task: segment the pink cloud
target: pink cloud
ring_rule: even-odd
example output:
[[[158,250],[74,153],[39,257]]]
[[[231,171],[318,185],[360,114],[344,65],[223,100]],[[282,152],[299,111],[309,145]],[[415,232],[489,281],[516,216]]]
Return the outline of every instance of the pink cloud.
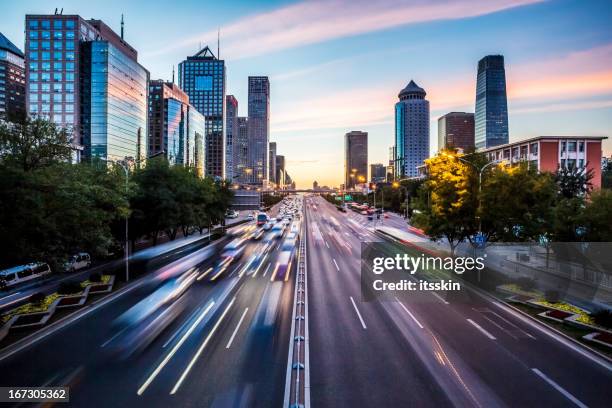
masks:
[[[362,0],[322,0],[318,1],[305,1],[267,12],[241,18],[234,22],[221,27],[222,53],[226,59],[236,59],[259,55],[305,45],[382,30],[404,25],[441,20],[453,20],[480,16],[530,4],[539,3],[546,0],[398,0],[384,1]],[[218,34],[216,30],[190,37],[166,47],[159,48],[147,55],[162,54],[179,46],[194,47],[203,40],[214,43]]]

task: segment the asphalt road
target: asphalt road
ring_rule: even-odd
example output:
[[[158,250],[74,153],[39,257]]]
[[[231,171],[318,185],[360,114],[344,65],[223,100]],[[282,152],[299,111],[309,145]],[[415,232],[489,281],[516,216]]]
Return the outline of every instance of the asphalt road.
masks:
[[[129,292],[92,310],[85,316],[15,353],[0,360],[0,383],[4,386],[40,386],[69,385],[71,401],[69,406],[82,407],[228,407],[266,407],[282,405],[293,293],[293,273],[287,282],[270,281],[280,241],[275,242],[262,263],[250,262],[252,255],[261,250],[261,241],[250,241],[240,261],[235,261],[220,278],[212,282],[207,277],[194,283],[181,298],[183,309],[176,319],[141,353],[122,361],[111,348],[120,331],[113,323],[116,318],[156,289],[156,284],[146,283],[137,286]],[[215,261],[215,256],[196,267],[195,271],[202,277]],[[177,261],[187,260],[198,252]]]
[[[610,364],[591,356],[571,343],[553,338],[550,333],[500,304],[465,288],[457,294],[426,292],[398,292],[396,301],[361,302],[360,271],[360,241],[381,241],[371,230],[372,223],[366,217],[353,212],[341,213],[320,197],[308,197],[307,202],[309,287],[311,400],[314,407],[371,407],[404,406],[435,407],[443,406],[512,407],[550,406],[559,407],[581,406],[600,407],[609,406],[612,399],[612,376]],[[393,247],[389,244],[389,254],[394,254]]]

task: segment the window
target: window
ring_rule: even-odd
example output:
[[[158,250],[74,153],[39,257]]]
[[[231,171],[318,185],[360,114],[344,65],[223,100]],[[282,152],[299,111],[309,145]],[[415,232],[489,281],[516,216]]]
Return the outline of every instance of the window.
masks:
[[[579,159],[578,162],[578,167],[580,168],[584,168],[584,159]]]
[[[578,145],[578,151],[580,152],[584,152],[584,142],[579,142]]]
[[[62,80],[62,73],[60,72],[54,72],[53,76],[53,80],[57,82],[63,81]]]
[[[30,52],[30,60],[38,60],[38,52]]]
[[[72,94],[65,94],[65,101],[70,103],[74,102],[74,95]],[[66,90],[68,90],[68,86],[73,84],[66,84]]]
[[[42,31],[41,34],[41,38],[44,39],[50,39],[50,32],[48,31]]]
[[[75,37],[75,32],[73,31],[67,31],[66,34],[66,39],[74,39]]]
[[[74,63],[72,62],[66,62],[66,71],[74,71]]]
[[[570,142],[568,142],[567,145],[568,152],[576,152],[576,142],[574,141]]]
[[[74,41],[67,41],[65,46],[66,50],[74,50]]]
[[[54,94],[53,97],[53,102],[56,103],[61,103],[62,101],[62,94]]]
[[[62,120],[62,115],[60,114],[55,114],[53,118],[55,119],[53,119],[56,124],[61,124],[63,119]]]
[[[38,63],[30,63],[29,66],[30,71],[37,71],[38,69]]]
[[[50,41],[43,41],[42,44],[42,50],[49,51],[51,47],[50,45]]]
[[[62,62],[54,62],[53,65],[53,69],[59,71],[63,70],[62,69],[62,64],[63,66]]]
[[[30,103],[29,108],[30,113],[34,113],[33,114],[37,113],[38,109],[38,105],[36,104],[31,104]]]
[[[38,31],[30,31],[29,34],[29,38],[32,39],[38,39]]]
[[[29,28],[32,29],[38,29],[38,20],[29,20]]]
[[[75,92],[74,91],[74,84],[72,83],[66,83],[65,86],[65,91],[71,93]]]
[[[41,94],[41,101],[44,103],[50,103],[50,94]]]
[[[74,52],[66,52],[66,60],[74,60],[75,58],[75,56]]]
[[[36,83],[30,83],[29,85],[29,89],[31,93],[33,92],[37,92],[38,90],[38,84]]]
[[[74,73],[66,73],[65,76],[65,80],[68,81],[74,81]]]
[[[74,116],[72,115],[65,115],[65,123],[73,123],[74,119]]]
[[[212,90],[213,86],[213,77],[211,76],[196,76],[195,79],[195,90],[198,91],[208,91]]]
[[[50,29],[50,21],[48,20],[42,20],[41,23],[41,27],[44,29]]]
[[[50,111],[50,105],[48,104],[42,104],[41,107],[41,111],[44,113],[49,113]]]
[[[38,73],[30,72],[29,76],[29,80],[32,81],[38,81]]]
[[[56,19],[58,20],[54,20],[53,25],[54,29],[58,29],[61,30],[63,26],[62,21],[63,20]]]
[[[40,53],[42,54],[42,60],[46,61],[50,60],[50,52],[44,52]]]
[[[62,39],[63,37],[63,32],[61,31],[54,31],[53,34],[53,38],[56,39]]]
[[[41,75],[41,79],[43,82],[47,82],[50,81],[50,73],[43,72]]]
[[[55,51],[54,54],[54,60],[62,60],[62,56],[63,56],[61,51]]]
[[[564,153],[566,152],[566,142],[562,142],[561,145],[561,152]]]
[[[50,71],[51,67],[51,66],[50,62],[43,62],[42,64],[41,62],[42,70],[45,71]]]
[[[53,86],[53,91],[56,93],[61,93],[63,89],[63,87],[61,83],[54,83]]]
[[[38,93],[32,93],[30,96],[30,102],[38,102],[38,95],[39,97]]]
[[[30,41],[29,46],[30,49],[34,50],[38,49],[39,45],[38,41]]]
[[[65,28],[68,29],[74,29],[75,27],[75,21],[73,20],[67,20],[65,23]]]
[[[73,113],[74,111],[74,105],[72,104],[66,104],[65,107],[65,112],[69,113]]]
[[[54,50],[61,50],[63,49],[63,45],[61,41],[55,41],[54,44]]]

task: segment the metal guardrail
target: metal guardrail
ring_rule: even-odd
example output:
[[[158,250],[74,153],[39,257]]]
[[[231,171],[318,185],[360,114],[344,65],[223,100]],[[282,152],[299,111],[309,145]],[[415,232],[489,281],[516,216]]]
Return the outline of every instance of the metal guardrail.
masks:
[[[307,232],[305,206],[304,211],[304,217],[302,225],[302,235],[298,249],[297,272],[295,280],[295,288],[289,351],[288,355],[284,402],[282,407],[289,408],[310,408],[309,350],[308,318],[307,271],[306,252]]]

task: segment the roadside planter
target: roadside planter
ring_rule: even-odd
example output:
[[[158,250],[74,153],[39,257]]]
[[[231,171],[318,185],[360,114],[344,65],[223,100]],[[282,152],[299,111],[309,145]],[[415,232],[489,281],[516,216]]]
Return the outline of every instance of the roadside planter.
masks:
[[[583,336],[583,339],[611,348],[612,348],[612,334],[608,330],[603,332],[594,332]]]

